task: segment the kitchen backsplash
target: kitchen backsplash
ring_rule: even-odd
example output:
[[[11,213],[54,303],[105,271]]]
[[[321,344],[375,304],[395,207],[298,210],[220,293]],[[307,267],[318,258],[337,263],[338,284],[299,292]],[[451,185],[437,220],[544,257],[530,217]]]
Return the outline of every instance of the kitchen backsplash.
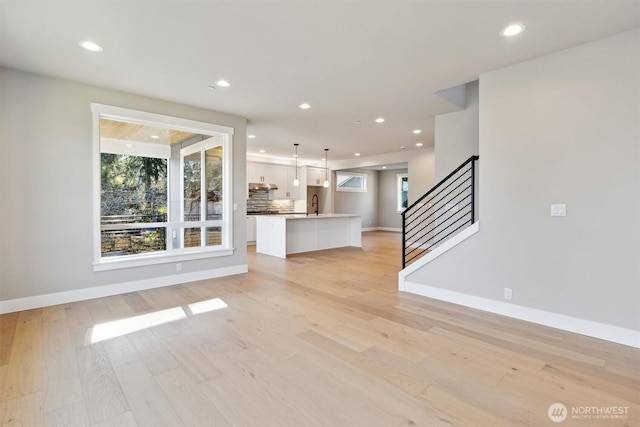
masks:
[[[258,212],[294,213],[294,200],[269,200],[269,195],[267,191],[261,190],[255,190],[249,189],[249,198],[247,201],[247,212],[254,213]]]

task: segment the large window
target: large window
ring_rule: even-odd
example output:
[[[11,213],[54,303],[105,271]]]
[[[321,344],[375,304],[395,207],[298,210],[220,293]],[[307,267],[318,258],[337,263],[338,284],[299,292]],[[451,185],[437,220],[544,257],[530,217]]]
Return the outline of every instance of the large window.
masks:
[[[92,104],[97,173],[94,186],[96,209],[96,239],[94,269],[99,270],[232,254],[231,146],[232,128],[96,104]]]

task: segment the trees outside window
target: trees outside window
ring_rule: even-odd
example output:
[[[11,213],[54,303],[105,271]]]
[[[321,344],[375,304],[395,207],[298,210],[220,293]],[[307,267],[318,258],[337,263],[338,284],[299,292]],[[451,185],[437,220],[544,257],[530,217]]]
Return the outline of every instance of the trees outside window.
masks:
[[[167,221],[167,160],[122,154],[101,153],[101,224],[106,225],[149,223],[163,223]],[[154,227],[152,228],[131,228],[103,230],[101,234],[101,256],[109,256],[133,254],[166,250],[166,227]]]

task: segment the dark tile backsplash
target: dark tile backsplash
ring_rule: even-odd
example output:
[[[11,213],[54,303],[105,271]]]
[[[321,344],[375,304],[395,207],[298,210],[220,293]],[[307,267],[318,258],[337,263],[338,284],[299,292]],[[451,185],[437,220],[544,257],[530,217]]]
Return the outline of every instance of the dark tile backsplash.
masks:
[[[269,196],[268,191],[262,190],[255,190],[249,189],[249,198],[247,201],[247,213],[272,213],[276,212],[281,213],[294,213],[294,200],[269,200]]]

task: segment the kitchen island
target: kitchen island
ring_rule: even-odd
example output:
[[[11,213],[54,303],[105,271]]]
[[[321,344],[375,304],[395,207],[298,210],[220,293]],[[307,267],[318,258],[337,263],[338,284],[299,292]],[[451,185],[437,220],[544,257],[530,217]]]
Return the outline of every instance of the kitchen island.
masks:
[[[290,254],[350,246],[361,247],[361,216],[352,214],[337,214],[303,215],[295,214],[293,215],[272,215],[256,216],[257,226],[256,252],[283,258]]]

